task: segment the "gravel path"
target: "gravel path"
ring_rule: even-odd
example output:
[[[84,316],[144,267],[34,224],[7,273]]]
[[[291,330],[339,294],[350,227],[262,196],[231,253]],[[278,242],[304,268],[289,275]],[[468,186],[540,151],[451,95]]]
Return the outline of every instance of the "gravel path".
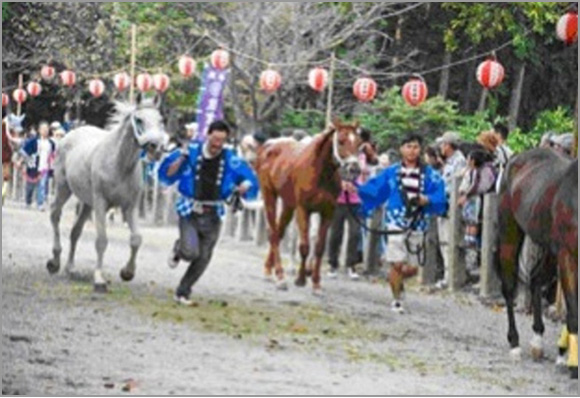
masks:
[[[133,394],[178,395],[240,394],[245,395],[349,395],[437,394],[442,395],[578,395],[578,383],[554,367],[558,325],[547,321],[547,360],[534,364],[526,350],[522,363],[511,363],[506,340],[507,322],[504,310],[485,307],[471,294],[429,294],[412,287],[408,293],[408,315],[390,313],[387,288],[381,283],[367,281],[351,282],[345,276],[335,280],[323,280],[324,297],[313,297],[311,290],[292,287],[288,292],[278,292],[260,276],[265,250],[226,239],[221,241],[209,270],[195,287],[193,308],[177,307],[171,300],[172,291],[185,268],[169,270],[164,259],[176,236],[176,229],[143,227],[144,245],[140,253],[136,280],[129,284],[120,283],[118,273],[128,257],[128,231],[119,224],[109,227],[110,245],[105,258],[112,282],[108,296],[94,295],[89,281],[95,261],[93,224],[88,223],[77,254],[77,273],[71,278],[65,275],[49,276],[44,266],[51,252],[51,230],[47,214],[24,210],[13,203],[2,209],[2,394],[79,395]],[[523,343],[531,339],[531,318],[519,314],[518,319]],[[73,220],[70,208],[63,219],[63,236],[67,237]]]

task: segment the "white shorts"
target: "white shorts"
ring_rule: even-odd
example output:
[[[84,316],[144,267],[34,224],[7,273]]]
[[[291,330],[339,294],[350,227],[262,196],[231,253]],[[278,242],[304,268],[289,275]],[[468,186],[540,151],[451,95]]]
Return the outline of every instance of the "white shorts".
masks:
[[[414,266],[421,266],[421,260],[425,257],[424,236],[424,232],[413,232],[409,235],[407,233],[394,235],[389,236],[387,247],[386,260],[389,263],[402,263]],[[407,242],[407,236],[409,236],[408,243]]]

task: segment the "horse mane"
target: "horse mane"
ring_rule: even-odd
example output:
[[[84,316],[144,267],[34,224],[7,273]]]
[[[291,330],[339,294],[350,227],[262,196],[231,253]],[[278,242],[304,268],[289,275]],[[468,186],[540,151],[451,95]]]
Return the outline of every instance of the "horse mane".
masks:
[[[124,102],[116,101],[114,103],[114,112],[106,124],[105,129],[109,131],[118,131],[122,129],[128,118],[132,113],[139,109],[148,108],[155,108],[154,100],[145,99],[139,106],[132,104]]]

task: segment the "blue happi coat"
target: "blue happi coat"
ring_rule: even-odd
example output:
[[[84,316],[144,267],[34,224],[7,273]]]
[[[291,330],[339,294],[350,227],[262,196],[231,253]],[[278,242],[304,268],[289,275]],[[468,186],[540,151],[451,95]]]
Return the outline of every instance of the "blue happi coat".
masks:
[[[178,183],[178,190],[181,195],[176,204],[176,209],[179,215],[183,217],[191,214],[196,191],[196,173],[199,169],[198,164],[202,157],[203,145],[198,143],[192,143],[189,147],[189,154],[187,161],[183,162],[180,168],[175,175],[169,177],[167,173],[171,165],[181,156],[181,152],[178,150],[173,151],[162,163],[159,170],[159,179],[161,183],[168,186]],[[222,152],[223,175],[221,179],[220,190],[220,199],[225,201],[230,197],[238,186],[243,183],[250,183],[250,188],[244,196],[245,199],[250,200],[256,199],[259,191],[259,183],[256,175],[253,170],[246,161],[237,156],[232,149],[226,148]],[[220,213],[223,214],[224,210],[223,206],[219,206]]]
[[[400,181],[401,164],[398,163],[386,169],[363,185],[358,187],[358,193],[362,202],[362,210],[366,216],[377,208],[386,204],[386,223],[391,228],[406,229],[410,227],[410,221],[407,217],[407,209],[401,192]],[[426,231],[428,226],[428,215],[444,215],[447,210],[447,203],[444,180],[440,174],[429,166],[422,166],[421,193],[429,199],[429,204],[422,209],[422,215],[412,227],[416,231]]]

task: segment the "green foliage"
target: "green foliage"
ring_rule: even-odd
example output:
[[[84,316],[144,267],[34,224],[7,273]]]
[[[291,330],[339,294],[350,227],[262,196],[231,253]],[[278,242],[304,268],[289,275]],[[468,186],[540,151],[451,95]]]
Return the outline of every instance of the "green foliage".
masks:
[[[310,134],[314,134],[318,133],[324,129],[325,121],[325,115],[323,112],[315,110],[290,110],[283,113],[279,123],[277,124],[276,128],[280,131],[286,128],[293,128],[307,130]]]
[[[541,137],[545,132],[554,132],[559,134],[564,133],[569,133],[574,131],[574,118],[570,109],[559,107],[553,110],[547,110],[539,114],[533,128],[530,132],[530,134]]]
[[[493,123],[491,122],[490,111],[485,111],[483,112],[478,112],[472,115],[465,115],[461,117],[454,130],[459,133],[463,140],[471,142],[474,142],[479,134],[484,131],[490,131],[493,127]]]
[[[10,18],[11,14],[10,9],[10,3],[8,2],[2,2],[2,20],[3,22]]]

